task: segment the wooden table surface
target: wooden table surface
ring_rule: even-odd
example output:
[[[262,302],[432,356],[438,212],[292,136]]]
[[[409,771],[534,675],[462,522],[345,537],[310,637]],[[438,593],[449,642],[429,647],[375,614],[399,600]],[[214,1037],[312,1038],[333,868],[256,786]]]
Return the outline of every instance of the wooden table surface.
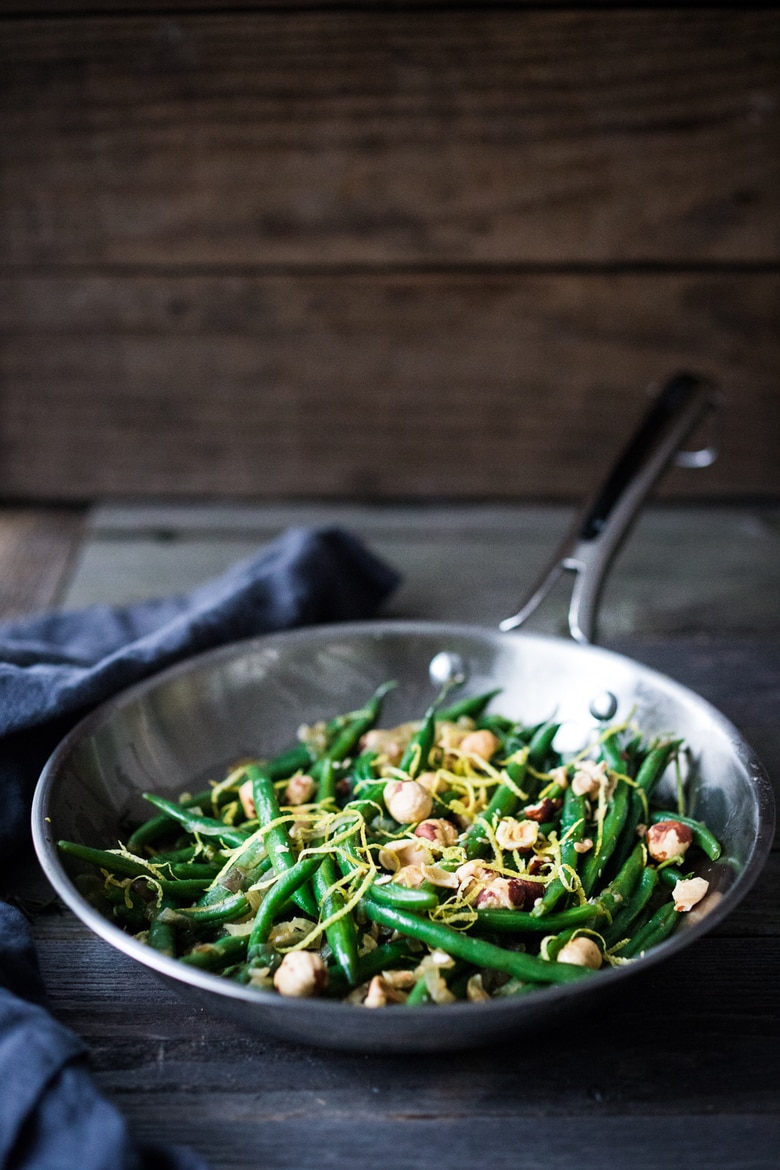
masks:
[[[751,893],[724,924],[693,947],[632,981],[630,995],[539,1036],[508,1036],[500,1046],[446,1055],[386,1058],[318,1050],[243,1032],[184,1000],[88,931],[64,908],[35,918],[35,935],[54,1014],[88,1042],[96,1080],[144,1138],[189,1145],[222,1170],[302,1170],[315,1167],[471,1170],[476,1166],[565,1168],[728,1167],[740,1170],[775,1167],[780,1147],[780,922],[777,893],[780,869],[776,850]],[[1,605],[4,617],[42,606],[121,601],[196,584],[293,523],[338,522],[351,528],[404,573],[404,583],[386,609],[387,616],[432,617],[492,624],[509,614],[568,519],[567,509],[533,507],[367,508],[342,506],[172,507],[105,506],[90,512],[14,510],[0,513]],[[780,773],[780,509],[743,507],[652,508],[643,516],[614,570],[604,601],[602,641],[666,672],[715,703],[742,731],[774,778]],[[534,627],[559,630],[564,600],[557,598]],[[16,880],[14,894],[41,890],[32,864]]]

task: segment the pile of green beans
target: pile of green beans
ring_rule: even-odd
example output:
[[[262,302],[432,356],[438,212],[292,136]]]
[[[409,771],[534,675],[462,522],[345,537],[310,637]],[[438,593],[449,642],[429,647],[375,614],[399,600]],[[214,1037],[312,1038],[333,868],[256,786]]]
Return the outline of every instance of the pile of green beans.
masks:
[[[117,925],[161,953],[244,984],[286,995],[319,995],[374,1007],[502,998],[588,978],[597,970],[635,960],[669,936],[688,907],[682,892],[696,886],[695,904],[708,884],[694,877],[697,861],[718,859],[721,847],[704,824],[686,815],[678,765],[677,808],[655,808],[655,794],[663,774],[676,767],[684,746],[675,737],[648,740],[632,724],[604,726],[584,752],[566,757],[555,749],[557,722],[528,726],[491,710],[496,691],[451,702],[442,694],[419,719],[392,729],[381,727],[382,702],[393,684],[383,683],[363,707],[299,732],[299,742],[273,759],[242,762],[207,790],[173,801],[147,793],[154,814],[108,850],[61,840],[61,851],[87,865],[89,896]],[[677,854],[660,854],[656,835],[670,824],[682,843]]]

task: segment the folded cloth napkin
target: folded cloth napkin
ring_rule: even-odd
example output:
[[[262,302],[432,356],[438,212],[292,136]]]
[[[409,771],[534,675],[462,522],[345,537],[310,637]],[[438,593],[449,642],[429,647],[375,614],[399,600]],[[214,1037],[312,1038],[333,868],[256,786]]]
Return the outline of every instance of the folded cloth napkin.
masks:
[[[0,826],[0,874],[7,879],[12,861],[29,841],[29,810],[37,775],[60,738],[91,708],[124,688],[185,657],[253,635],[297,626],[370,617],[398,582],[398,575],[350,534],[336,528],[289,530],[255,557],[232,567],[224,575],[186,594],[122,607],[96,607],[76,612],[45,614],[0,626],[0,792],[4,803]],[[91,1079],[83,1043],[49,1015],[28,924],[16,908],[0,902],[0,1167],[16,1170],[201,1170],[203,1164],[192,1152],[174,1147],[141,1146],[134,1142],[121,1115],[98,1092]]]

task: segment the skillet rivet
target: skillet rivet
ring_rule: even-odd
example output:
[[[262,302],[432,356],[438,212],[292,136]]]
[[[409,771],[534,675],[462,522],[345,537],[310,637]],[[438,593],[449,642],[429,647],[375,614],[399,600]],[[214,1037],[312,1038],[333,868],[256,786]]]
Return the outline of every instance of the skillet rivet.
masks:
[[[615,715],[618,708],[618,699],[612,692],[604,691],[592,699],[589,705],[589,710],[592,717],[600,721],[610,721]]]
[[[443,651],[435,655],[429,665],[429,677],[434,684],[443,685],[449,683],[464,683],[468,676],[467,668],[463,659],[458,653]]]

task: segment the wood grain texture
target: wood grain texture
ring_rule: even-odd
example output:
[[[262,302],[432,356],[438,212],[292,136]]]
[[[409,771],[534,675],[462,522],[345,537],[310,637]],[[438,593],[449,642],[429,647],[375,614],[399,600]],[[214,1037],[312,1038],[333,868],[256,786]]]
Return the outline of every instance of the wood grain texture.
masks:
[[[543,1038],[532,1033],[507,1036],[506,1043],[464,1054],[386,1058],[316,1050],[249,1033],[181,998],[91,935],[71,918],[38,917],[35,928],[42,968],[58,1017],[87,1041],[98,1084],[119,1106],[137,1134],[149,1140],[175,1141],[196,1148],[216,1170],[336,1166],[364,1170],[368,1132],[372,1150],[404,1170],[423,1170],[432,1147],[445,1170],[468,1170],[480,1156],[499,1160],[512,1148],[512,1166],[537,1166],[541,1141],[547,1165],[570,1169],[576,1149],[576,1164],[590,1170],[602,1167],[605,1140],[629,1166],[657,1166],[652,1140],[661,1125],[692,1165],[703,1165],[705,1154],[726,1148],[729,1166],[767,1170],[772,1164],[780,1067],[778,1038],[777,942],[710,938],[637,980],[605,1009],[545,1030]]]
[[[79,513],[60,509],[6,509],[0,510],[0,620],[10,620],[39,609],[49,608],[60,601],[81,535],[83,518]]]
[[[279,10],[7,20],[0,48],[3,89],[0,257],[5,264],[190,265],[435,263],[777,261],[780,243],[777,202],[780,12],[757,9],[455,8],[448,10]]]
[[[780,365],[780,278],[775,274],[570,274],[385,274],[256,276],[7,276],[0,281],[0,376],[0,475],[9,497],[85,499],[130,494],[383,498],[462,497],[577,499],[605,470],[645,407],[647,383],[689,366],[713,374],[724,392],[724,439],[720,460],[706,472],[671,472],[662,489],[671,496],[747,496],[780,492],[780,402],[776,372]]]
[[[32,922],[53,1014],[87,1042],[96,1083],[122,1111],[136,1136],[193,1147],[216,1170],[364,1170],[368,1163],[410,1170],[470,1170],[482,1164],[529,1170],[603,1170],[606,1150],[613,1166],[657,1170],[660,1140],[687,1166],[774,1170],[780,1136],[780,1001],[777,888],[780,852],[776,846],[753,888],[715,932],[623,985],[622,993],[541,1033],[509,1034],[503,1043],[465,1053],[397,1057],[367,1056],[288,1043],[240,1028],[187,999],[87,930],[72,914],[52,905]],[[513,508],[358,508],[353,505],[338,517],[398,559],[408,573],[413,597],[427,593],[431,614],[447,621],[461,616],[459,597],[473,585],[473,564],[501,562],[507,545],[519,536],[518,549],[566,520],[565,509],[531,509],[521,525]],[[777,782],[780,777],[780,660],[775,613],[769,595],[742,631],[627,636],[614,647],[698,690],[737,724]],[[89,519],[82,556],[72,574],[73,597],[108,565],[108,546],[134,550],[137,581],[159,586],[155,544],[197,546],[201,565],[211,564],[233,540],[271,536],[288,522],[318,522],[329,506],[232,509],[223,503],[219,508],[103,507]],[[672,592],[685,608],[702,602],[693,559],[678,555],[704,537],[709,550],[701,572],[712,575],[720,510],[663,510],[648,514],[650,542],[657,556],[666,556]],[[766,561],[779,533],[776,509],[727,514],[721,539],[742,566],[744,593],[767,589]],[[467,546],[468,556],[453,559],[448,579],[425,570],[453,540]],[[47,894],[39,872],[16,877],[10,891],[33,899]],[[104,600],[124,601],[133,586],[119,574],[103,581]],[[194,565],[174,555],[167,588],[187,587]],[[642,580],[633,572],[623,580],[632,601],[643,604]],[[678,553],[659,552],[664,531]],[[103,549],[103,561],[88,559],[94,545]]]

